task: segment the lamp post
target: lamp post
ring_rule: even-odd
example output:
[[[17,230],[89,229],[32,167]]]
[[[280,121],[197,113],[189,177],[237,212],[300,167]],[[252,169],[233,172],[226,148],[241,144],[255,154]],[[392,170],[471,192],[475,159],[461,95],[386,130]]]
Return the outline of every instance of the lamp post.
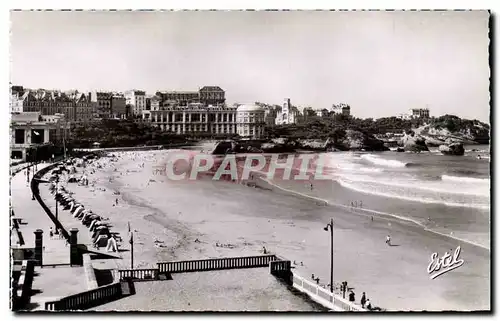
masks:
[[[56,189],[55,196],[56,194],[55,202],[56,200],[56,205],[55,212],[56,222],[58,222],[58,201],[57,197],[58,193],[59,182],[57,179],[55,187]],[[57,224],[55,224],[55,234],[58,234],[58,231]]]
[[[334,291],[334,267],[333,263],[334,247],[334,231],[333,218],[332,218],[330,223],[327,224],[324,228],[325,232],[326,231],[330,230],[331,234],[331,260],[330,265],[331,263],[330,270],[330,290],[332,294]]]

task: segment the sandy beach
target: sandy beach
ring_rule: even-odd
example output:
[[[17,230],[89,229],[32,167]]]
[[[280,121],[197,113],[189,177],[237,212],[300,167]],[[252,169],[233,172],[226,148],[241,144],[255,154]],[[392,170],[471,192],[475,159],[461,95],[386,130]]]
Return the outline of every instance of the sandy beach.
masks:
[[[121,246],[130,248],[126,241],[127,221],[135,232],[135,268],[150,267],[158,261],[262,254],[262,248],[297,262],[296,271],[306,278],[313,273],[320,277],[322,285],[329,282],[330,235],[322,229],[332,216],[335,222],[334,282],[348,281],[350,287],[354,287],[357,302],[364,291],[374,305],[391,310],[477,310],[490,308],[490,252],[486,249],[423,230],[414,224],[388,217],[375,217],[372,222],[371,216],[337,207],[328,206],[305,196],[320,192],[329,186],[315,183],[315,191],[308,191],[305,182],[271,182],[259,181],[259,189],[225,181],[200,180],[194,181],[170,181],[154,172],[154,166],[160,163],[169,151],[117,152],[117,162],[111,162],[109,158],[101,158],[90,166],[96,170],[92,175],[90,167],[85,168],[90,181],[90,186],[67,185],[75,198],[97,213],[109,218],[113,231],[120,232],[125,241]],[[454,250],[459,244],[462,249],[461,258],[465,260],[464,266],[431,280],[427,271],[431,254]],[[395,246],[388,247],[384,242],[386,234],[391,234]],[[298,198],[292,192],[305,194]],[[129,261],[123,263],[125,269],[129,267]],[[96,169],[98,163],[103,167]],[[218,247],[216,243],[225,244]]]

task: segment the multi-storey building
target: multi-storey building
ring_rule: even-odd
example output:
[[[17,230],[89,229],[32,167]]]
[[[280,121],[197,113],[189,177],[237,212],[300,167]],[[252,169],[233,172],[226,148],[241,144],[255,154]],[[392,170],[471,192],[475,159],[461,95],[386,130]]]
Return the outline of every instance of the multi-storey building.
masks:
[[[22,93],[20,96],[20,93],[12,91],[10,97],[10,102],[9,100],[10,106],[10,112],[13,113],[19,113],[23,112],[23,104]]]
[[[126,105],[130,106],[130,111],[133,116],[138,116],[142,115],[142,111],[145,110],[146,104],[146,95],[145,91],[135,90],[132,90],[125,92]]]
[[[199,102],[207,106],[210,105],[221,105],[225,103],[225,91],[220,88],[221,87],[215,86],[205,86],[199,90]]]
[[[125,118],[126,116],[126,99],[123,94],[119,93],[113,93],[111,100],[111,116],[114,118]]]
[[[89,94],[92,102],[94,106],[94,118],[110,118],[111,114],[112,97],[112,93],[106,92],[94,91]]]
[[[163,101],[176,101],[179,106],[186,106],[189,104],[193,103],[197,103],[200,101],[199,96],[199,92],[193,91],[167,91],[161,92],[159,91],[155,94]]]
[[[168,100],[176,101],[179,106],[186,106],[193,103],[200,103],[205,106],[221,106],[225,104],[225,91],[217,86],[205,86],[197,91],[159,91],[155,94],[163,101]]]
[[[236,113],[237,134],[244,138],[259,139],[264,135],[265,121],[265,110],[261,106],[249,104],[243,104],[238,107]]]
[[[153,97],[151,103],[151,110],[143,112],[143,119],[160,128],[165,131],[171,131],[179,134],[192,133],[231,134],[236,134],[236,107],[214,106],[204,106],[200,103],[191,103],[186,106],[179,106],[176,101],[168,100],[160,102],[158,97]]]
[[[23,112],[38,112],[42,115],[47,115],[64,114],[67,121],[72,122],[85,122],[90,121],[93,117],[94,106],[90,100],[89,95],[75,91],[66,92],[52,91],[42,89],[36,90],[25,90],[25,91],[21,99],[23,100]]]

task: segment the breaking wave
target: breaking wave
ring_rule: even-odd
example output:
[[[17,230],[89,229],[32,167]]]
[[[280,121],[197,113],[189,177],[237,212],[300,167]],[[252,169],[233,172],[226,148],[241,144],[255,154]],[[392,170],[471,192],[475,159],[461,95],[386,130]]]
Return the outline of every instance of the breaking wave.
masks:
[[[390,167],[405,167],[409,164],[407,163],[396,160],[389,160],[381,158],[375,155],[372,155],[369,154],[365,155],[361,155],[361,158],[371,163],[379,166]]]
[[[444,181],[456,182],[471,183],[484,184],[488,184],[490,183],[490,179],[486,178],[477,178],[461,176],[442,175],[441,178]]]

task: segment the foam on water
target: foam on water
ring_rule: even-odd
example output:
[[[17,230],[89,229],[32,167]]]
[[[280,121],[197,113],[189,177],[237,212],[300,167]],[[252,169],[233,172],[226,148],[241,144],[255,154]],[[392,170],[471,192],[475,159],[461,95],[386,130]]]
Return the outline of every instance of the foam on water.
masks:
[[[407,166],[407,163],[396,160],[390,160],[381,158],[376,155],[368,154],[364,154],[366,155],[361,155],[361,158],[369,162],[379,166],[390,167],[403,167]]]
[[[441,177],[442,181],[447,181],[461,183],[465,183],[484,184],[490,184],[490,179],[482,178],[478,178],[461,176],[443,175]]]

